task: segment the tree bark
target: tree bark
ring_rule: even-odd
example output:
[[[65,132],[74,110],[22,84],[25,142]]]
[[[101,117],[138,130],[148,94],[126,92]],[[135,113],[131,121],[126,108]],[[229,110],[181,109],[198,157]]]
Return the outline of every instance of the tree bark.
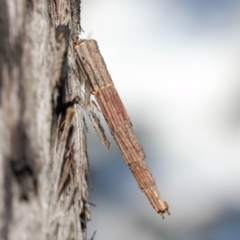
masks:
[[[86,178],[88,171],[83,111],[86,96],[81,89],[83,85],[76,60],[76,54],[73,46],[80,33],[80,0],[1,0],[0,5],[0,233],[1,239],[83,239],[87,221],[91,220],[87,198],[88,194]]]

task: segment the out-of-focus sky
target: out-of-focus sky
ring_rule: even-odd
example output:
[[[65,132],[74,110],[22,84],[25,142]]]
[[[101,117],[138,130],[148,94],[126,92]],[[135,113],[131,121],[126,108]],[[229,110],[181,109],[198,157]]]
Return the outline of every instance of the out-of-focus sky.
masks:
[[[81,24],[84,31],[80,38],[93,38],[97,40],[112,78],[133,123],[134,130],[141,142],[147,156],[146,160],[152,171],[162,198],[168,202],[172,214],[163,220],[155,212],[136,184],[128,168],[125,164],[113,139],[110,151],[101,146],[93,131],[88,132],[88,147],[93,190],[90,194],[90,201],[98,206],[91,208],[92,221],[88,226],[88,238],[97,229],[96,239],[114,240],[127,239],[145,240],[146,239],[160,240],[240,239],[240,96],[240,0],[118,0],[82,0],[81,11]]]

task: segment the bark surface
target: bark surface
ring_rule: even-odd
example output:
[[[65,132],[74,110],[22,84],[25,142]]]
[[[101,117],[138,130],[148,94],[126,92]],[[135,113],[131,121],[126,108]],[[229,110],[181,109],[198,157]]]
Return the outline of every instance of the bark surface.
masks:
[[[90,217],[89,207],[87,199],[88,195],[86,177],[88,173],[88,168],[83,110],[88,105],[88,113],[97,129],[99,124],[93,109],[89,105],[90,101],[82,89],[83,85],[76,62],[76,54],[73,48],[74,41],[78,39],[80,32],[80,0],[1,0],[0,5],[0,159],[0,239],[84,239],[86,224]]]

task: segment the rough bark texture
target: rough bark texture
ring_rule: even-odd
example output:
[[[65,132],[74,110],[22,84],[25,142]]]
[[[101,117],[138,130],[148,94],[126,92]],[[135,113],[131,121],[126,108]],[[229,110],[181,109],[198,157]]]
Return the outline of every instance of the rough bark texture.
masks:
[[[84,119],[82,111],[86,97],[81,89],[82,85],[76,63],[76,54],[73,48],[74,41],[78,39],[80,31],[80,0],[1,0],[0,5],[0,239],[83,239],[86,223],[90,218],[89,207],[87,201],[87,190],[86,177],[88,173],[88,169],[84,128]]]

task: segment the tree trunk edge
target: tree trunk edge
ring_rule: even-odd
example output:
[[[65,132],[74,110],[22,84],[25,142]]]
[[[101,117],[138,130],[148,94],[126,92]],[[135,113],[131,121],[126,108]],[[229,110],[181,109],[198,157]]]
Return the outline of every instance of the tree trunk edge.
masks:
[[[88,171],[88,163],[84,127],[83,104],[85,96],[81,92],[82,81],[76,61],[76,55],[74,51],[73,41],[78,39],[80,32],[80,0],[67,1],[63,0],[20,0],[12,1],[2,0],[0,6],[0,136],[0,239],[85,239],[86,222],[91,218],[88,202],[88,190],[86,178]],[[74,102],[75,97],[81,98],[78,103]]]

